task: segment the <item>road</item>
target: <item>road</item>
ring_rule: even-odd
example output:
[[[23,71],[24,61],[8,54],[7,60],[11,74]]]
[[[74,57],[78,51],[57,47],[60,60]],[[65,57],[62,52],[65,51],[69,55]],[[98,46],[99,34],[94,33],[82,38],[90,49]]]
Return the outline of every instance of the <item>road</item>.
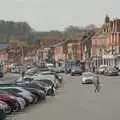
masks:
[[[120,118],[120,93],[119,95],[120,87],[120,76],[116,77],[112,77],[100,76],[101,84],[101,89],[99,93],[94,93],[94,86],[90,85],[88,86],[84,85],[80,85],[80,80],[81,80],[80,76],[73,76],[65,75],[64,78],[65,80],[63,85],[62,88],[59,89],[57,95],[53,97],[48,97],[46,101],[37,105],[32,106],[26,109],[25,112],[17,113],[18,114],[12,116],[12,120],[60,120],[108,120],[119,120]]]

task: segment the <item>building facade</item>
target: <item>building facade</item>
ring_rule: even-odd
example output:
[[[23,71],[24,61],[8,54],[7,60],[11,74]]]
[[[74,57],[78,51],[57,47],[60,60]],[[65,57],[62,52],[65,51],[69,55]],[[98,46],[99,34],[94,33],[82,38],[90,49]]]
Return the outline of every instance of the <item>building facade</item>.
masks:
[[[54,46],[54,57],[55,61],[65,61],[65,56],[64,49],[64,45],[61,43]]]
[[[106,15],[105,22],[101,28],[96,33],[92,38],[92,50],[91,50],[93,61],[92,61],[95,66],[98,67],[102,64],[104,64],[110,66],[114,66],[118,64],[120,64],[119,61],[119,57],[118,57],[120,54],[120,19],[110,20],[111,19],[107,16]]]

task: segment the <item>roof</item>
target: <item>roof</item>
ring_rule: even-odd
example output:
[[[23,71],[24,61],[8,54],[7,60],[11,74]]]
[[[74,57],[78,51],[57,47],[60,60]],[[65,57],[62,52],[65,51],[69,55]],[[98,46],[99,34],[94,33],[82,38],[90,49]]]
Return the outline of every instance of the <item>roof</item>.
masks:
[[[8,44],[0,44],[0,51],[3,50],[7,50],[8,48]]]

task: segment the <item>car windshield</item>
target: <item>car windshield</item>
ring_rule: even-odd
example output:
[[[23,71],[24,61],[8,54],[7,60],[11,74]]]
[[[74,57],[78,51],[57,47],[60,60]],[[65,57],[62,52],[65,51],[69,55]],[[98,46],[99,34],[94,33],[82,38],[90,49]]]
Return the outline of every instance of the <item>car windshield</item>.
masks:
[[[80,69],[82,67],[78,66],[72,66],[72,69]]]
[[[40,82],[38,85],[45,87],[48,87],[50,85],[45,82],[41,81]]]
[[[52,85],[53,85],[53,82],[49,80],[46,79],[42,80],[35,80],[41,83],[42,81],[42,84],[45,83],[44,86],[45,84]]]
[[[103,69],[104,69],[108,66],[101,66],[98,68]]]
[[[92,77],[95,76],[91,73],[85,73],[84,72],[83,77]]]

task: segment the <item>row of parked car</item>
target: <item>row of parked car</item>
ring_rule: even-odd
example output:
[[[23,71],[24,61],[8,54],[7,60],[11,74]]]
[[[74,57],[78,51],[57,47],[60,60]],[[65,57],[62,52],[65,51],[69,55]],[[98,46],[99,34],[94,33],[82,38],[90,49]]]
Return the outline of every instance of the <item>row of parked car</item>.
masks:
[[[97,68],[95,72],[98,74],[102,74],[110,76],[115,75],[115,76],[119,75],[119,71],[116,67],[104,65],[101,65],[98,69]]]
[[[16,80],[12,83],[8,83],[6,84],[4,83],[0,84],[0,110],[4,112],[6,114],[10,114],[13,112],[17,112],[22,110],[26,108],[25,107],[30,105],[31,104],[36,104],[46,99],[46,96],[52,96],[56,94],[56,90],[61,86],[63,79],[63,77],[55,72],[50,70],[46,68],[44,70],[42,67],[42,69],[38,67],[35,67],[31,69],[25,73],[25,76],[20,78]]]

